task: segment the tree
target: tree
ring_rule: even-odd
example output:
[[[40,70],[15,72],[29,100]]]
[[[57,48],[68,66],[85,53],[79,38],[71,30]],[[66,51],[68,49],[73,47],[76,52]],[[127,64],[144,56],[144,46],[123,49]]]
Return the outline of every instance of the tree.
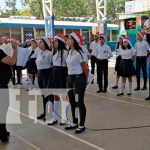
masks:
[[[54,8],[55,16],[60,17],[62,16],[67,17],[94,17],[92,18],[96,19],[96,1],[94,0],[54,0]],[[114,19],[115,13],[125,12],[124,11],[125,2],[128,0],[108,0],[108,4],[107,11],[108,17],[112,19],[113,17]],[[28,6],[32,15],[36,15],[38,19],[39,19],[43,18],[42,5],[42,0],[23,0],[23,4]]]
[[[12,16],[15,15],[20,15],[20,12],[17,10],[16,5],[16,0],[6,0],[5,2],[6,8],[5,6],[5,10],[1,10],[1,16],[6,17]]]
[[[93,17],[95,20],[96,22],[96,0],[54,0],[54,12],[56,17],[62,17],[60,16],[67,17]],[[25,5],[27,8],[23,11],[22,12],[16,11],[16,6],[15,8],[16,0],[6,0],[7,7],[9,8],[9,9],[6,14],[9,15],[7,14],[15,15],[20,13],[22,15],[36,16],[38,20],[39,19],[44,19],[43,15],[42,0],[22,0],[22,5]],[[116,19],[116,13],[120,13],[124,12],[125,2],[129,0],[107,0],[108,4],[107,9],[108,20],[113,20],[115,17]]]
[[[44,18],[43,15],[43,11],[42,0],[23,0],[22,3],[22,5],[28,6],[27,10],[28,8],[28,14],[29,12],[32,16],[36,16],[38,20],[39,19],[43,19]]]

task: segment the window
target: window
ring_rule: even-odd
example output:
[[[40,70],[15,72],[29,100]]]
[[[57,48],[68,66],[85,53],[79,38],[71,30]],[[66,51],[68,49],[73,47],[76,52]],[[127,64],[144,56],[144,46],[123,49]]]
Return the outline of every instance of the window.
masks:
[[[136,18],[128,18],[130,19],[125,19],[125,30],[132,29],[136,29]]]

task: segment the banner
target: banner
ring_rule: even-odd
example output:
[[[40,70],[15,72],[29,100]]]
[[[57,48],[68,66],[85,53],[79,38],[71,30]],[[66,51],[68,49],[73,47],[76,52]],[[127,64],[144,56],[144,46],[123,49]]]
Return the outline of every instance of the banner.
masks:
[[[127,14],[139,12],[148,11],[150,10],[150,0],[135,0],[133,1],[125,2],[125,13],[127,13]]]

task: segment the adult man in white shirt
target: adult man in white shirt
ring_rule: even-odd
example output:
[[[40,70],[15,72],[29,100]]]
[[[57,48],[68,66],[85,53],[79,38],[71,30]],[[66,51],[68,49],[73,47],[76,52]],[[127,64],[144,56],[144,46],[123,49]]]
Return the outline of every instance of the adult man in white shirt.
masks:
[[[105,44],[105,38],[102,36],[100,36],[100,45],[96,48],[95,52],[95,56],[97,60],[97,75],[98,79],[99,91],[98,89],[97,93],[103,92],[101,91],[106,92],[107,92],[108,82],[108,59],[109,59],[113,56],[111,50],[109,46]],[[103,76],[104,78],[104,88],[103,85]]]
[[[100,44],[99,41],[99,32],[96,32],[94,36],[94,41],[90,44],[89,51],[91,55],[91,74],[93,74],[94,76],[95,70],[96,59],[95,54],[95,50],[99,45]]]
[[[141,32],[137,34],[137,37],[138,41],[135,46],[136,52],[136,72],[137,82],[137,86],[135,90],[136,91],[140,90],[140,71],[142,69],[143,76],[144,82],[143,88],[141,90],[146,90],[147,88],[147,73],[146,69],[147,63],[147,58],[149,51],[150,48],[148,42],[147,43],[144,39],[144,37],[146,34],[145,32]]]
[[[149,19],[146,20],[144,24],[144,28],[146,32],[146,39],[150,46],[150,15],[149,13],[149,17],[148,15]]]

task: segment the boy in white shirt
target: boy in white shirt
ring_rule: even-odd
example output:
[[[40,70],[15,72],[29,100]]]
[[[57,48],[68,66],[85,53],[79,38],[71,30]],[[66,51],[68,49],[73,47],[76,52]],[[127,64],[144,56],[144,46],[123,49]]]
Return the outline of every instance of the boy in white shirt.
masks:
[[[108,59],[109,59],[113,56],[111,50],[109,46],[105,44],[105,39],[101,34],[100,39],[100,43],[98,47],[96,48],[95,52],[95,56],[97,60],[97,75],[98,79],[99,91],[98,89],[97,93],[103,92],[107,92],[108,82]],[[104,79],[104,84],[103,83],[103,77]],[[103,84],[104,86],[103,88]]]
[[[99,45],[100,44],[99,41],[99,32],[96,32],[94,36],[94,41],[90,44],[89,51],[90,55],[91,53],[91,74],[93,74],[94,76],[95,70],[96,59],[95,54],[95,50]]]
[[[147,88],[147,73],[146,69],[147,63],[147,58],[149,51],[150,48],[148,42],[144,40],[144,36],[147,34],[145,32],[141,32],[137,34],[137,37],[138,41],[135,46],[136,52],[136,74],[137,82],[137,86],[135,90],[136,91],[140,90],[140,71],[142,69],[143,76],[144,82],[143,88],[141,90],[146,90]]]

